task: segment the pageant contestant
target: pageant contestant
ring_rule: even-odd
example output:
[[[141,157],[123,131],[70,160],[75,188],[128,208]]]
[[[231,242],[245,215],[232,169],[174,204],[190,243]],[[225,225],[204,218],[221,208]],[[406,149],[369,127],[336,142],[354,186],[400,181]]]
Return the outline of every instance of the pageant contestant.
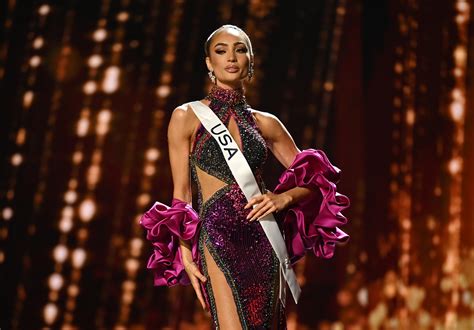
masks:
[[[244,93],[244,80],[250,81],[254,74],[252,45],[246,33],[234,25],[224,25],[212,33],[205,43],[206,63],[213,85],[208,95],[202,100],[183,104],[173,111],[168,128],[169,154],[174,187],[171,207],[158,202],[142,216],[141,223],[154,247],[154,252],[148,263],[148,268],[154,271],[155,285],[191,284],[203,308],[210,311],[214,327],[222,329],[286,329],[286,322],[284,306],[286,292],[297,302],[300,292],[292,267],[309,249],[318,257],[332,258],[336,243],[346,242],[349,236],[337,227],[348,222],[340,212],[349,206],[349,198],[336,192],[336,184],[339,180],[340,170],[332,164],[321,150],[311,149],[300,151],[284,126],[274,115],[253,109],[247,104]],[[273,192],[266,190],[262,177],[269,150],[286,169]],[[197,183],[198,191],[197,209],[192,208],[191,179]]]

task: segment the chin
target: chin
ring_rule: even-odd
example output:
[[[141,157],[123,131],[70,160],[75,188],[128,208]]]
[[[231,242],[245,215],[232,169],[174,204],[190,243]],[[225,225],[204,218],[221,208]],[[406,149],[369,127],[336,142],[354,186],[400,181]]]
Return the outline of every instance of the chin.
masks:
[[[238,78],[226,79],[218,80],[222,83],[228,85],[240,85],[241,83],[245,78],[240,77],[236,77]]]

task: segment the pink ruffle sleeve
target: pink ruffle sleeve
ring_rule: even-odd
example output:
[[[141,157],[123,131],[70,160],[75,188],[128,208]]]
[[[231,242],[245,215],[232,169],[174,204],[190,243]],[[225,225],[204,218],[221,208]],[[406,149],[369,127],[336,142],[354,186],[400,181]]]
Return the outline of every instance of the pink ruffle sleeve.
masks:
[[[184,269],[179,244],[179,239],[189,241],[191,245],[193,260],[197,260],[198,256],[198,249],[197,244],[200,222],[197,212],[187,203],[178,199],[173,199],[171,207],[161,203],[157,202],[146,212],[140,217],[140,223],[147,231],[147,239],[154,245],[154,252],[150,257],[148,261],[147,268],[153,270],[154,274],[154,284],[158,286],[162,285],[173,286],[177,284],[185,285],[191,283]]]
[[[279,177],[279,183],[273,193],[281,193],[296,187],[305,187],[313,191],[308,197],[291,206],[280,214],[283,220],[283,230],[288,251],[292,265],[305,255],[306,250],[312,250],[317,257],[328,258],[333,257],[336,243],[345,243],[350,237],[337,227],[347,223],[347,219],[340,213],[350,205],[349,197],[336,192],[336,185],[339,181],[341,169],[331,164],[324,152],[320,150],[308,149],[299,153],[289,168]]]

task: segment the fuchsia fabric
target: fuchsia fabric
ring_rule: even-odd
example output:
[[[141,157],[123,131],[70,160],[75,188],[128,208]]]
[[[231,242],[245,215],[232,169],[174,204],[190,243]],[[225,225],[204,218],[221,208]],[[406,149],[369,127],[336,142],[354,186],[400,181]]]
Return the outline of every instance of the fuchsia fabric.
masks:
[[[157,202],[145,213],[141,216],[140,223],[147,231],[147,239],[154,245],[154,253],[149,257],[147,268],[154,270],[154,284],[158,286],[163,285],[172,286],[178,284],[185,285],[190,283],[189,279],[184,269],[179,246],[179,239],[190,241],[192,248],[192,252],[193,260],[198,260],[198,255],[197,242],[200,225],[200,221],[197,213],[190,205],[185,202],[178,199],[173,199],[171,207],[161,203]]]
[[[350,205],[348,197],[337,192],[335,184],[339,182],[341,170],[330,163],[324,152],[320,150],[308,149],[299,153],[289,168],[279,177],[279,183],[273,193],[281,193],[295,187],[304,187],[313,190],[312,194],[307,198],[281,212],[283,220],[283,228],[287,248],[292,264],[299,260],[307,250],[312,250],[317,257],[328,258],[333,257],[336,243],[343,243],[350,239],[348,235],[337,227],[347,223],[347,219],[340,213]]]
[[[304,187],[313,190],[309,197],[291,206],[279,214],[283,221],[283,230],[288,251],[292,264],[296,263],[308,250],[312,250],[317,257],[328,258],[333,257],[336,243],[345,243],[350,237],[337,227],[345,224],[348,220],[340,213],[350,205],[348,197],[337,192],[335,187],[340,178],[340,169],[332,165],[322,150],[308,149],[299,153],[289,168],[283,172],[273,193],[281,193],[295,187]],[[179,239],[191,241],[193,260],[199,260],[198,251],[198,237],[201,224],[197,212],[187,203],[178,199],[173,199],[171,207],[157,201],[141,218],[140,223],[147,231],[147,238],[154,245],[154,252],[149,259],[147,268],[154,270],[155,285],[163,285],[172,286],[178,284],[189,284],[189,280],[182,263],[179,245]]]

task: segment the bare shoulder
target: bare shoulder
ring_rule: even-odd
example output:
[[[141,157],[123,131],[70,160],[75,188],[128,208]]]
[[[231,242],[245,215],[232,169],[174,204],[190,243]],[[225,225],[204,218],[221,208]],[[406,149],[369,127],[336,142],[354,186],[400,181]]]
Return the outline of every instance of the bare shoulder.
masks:
[[[198,119],[193,110],[191,109],[190,104],[192,102],[188,102],[178,106],[174,109],[172,115],[171,119],[173,120],[182,121],[193,120],[198,120]],[[209,105],[210,101],[204,99],[203,100],[199,100],[206,105]]]
[[[185,121],[189,119],[193,116],[195,116],[193,112],[188,103],[187,103],[180,105],[175,108],[172,113],[171,120],[176,121]]]
[[[185,103],[176,107],[173,111],[170,119],[169,126],[170,129],[175,129],[179,130],[183,133],[186,133],[187,135],[191,135],[199,124],[199,120],[196,116],[194,112],[189,105],[189,103]]]
[[[256,120],[256,122],[262,133],[265,138],[270,138],[284,131],[284,127],[281,121],[275,115],[268,112],[261,111],[253,109],[251,109],[253,115]]]

